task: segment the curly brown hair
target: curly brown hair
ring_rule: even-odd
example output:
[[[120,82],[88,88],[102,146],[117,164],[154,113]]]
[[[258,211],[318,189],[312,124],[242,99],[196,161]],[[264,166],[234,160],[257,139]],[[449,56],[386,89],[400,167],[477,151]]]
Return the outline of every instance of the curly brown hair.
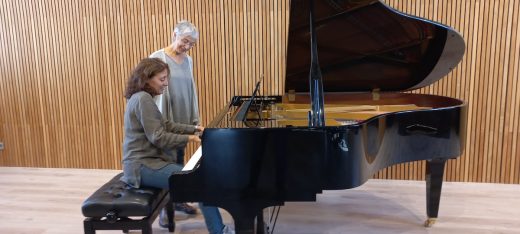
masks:
[[[161,60],[157,58],[143,58],[139,63],[134,69],[128,79],[124,95],[128,100],[135,93],[142,91],[145,91],[149,93],[153,96],[160,94],[154,90],[148,85],[147,81],[153,78],[157,74],[165,70],[165,69],[170,73],[169,67],[166,63]]]

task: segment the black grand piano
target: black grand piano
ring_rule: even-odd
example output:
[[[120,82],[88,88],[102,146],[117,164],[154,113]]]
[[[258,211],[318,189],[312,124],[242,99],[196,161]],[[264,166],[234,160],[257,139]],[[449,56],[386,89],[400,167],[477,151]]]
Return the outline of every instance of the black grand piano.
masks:
[[[232,215],[237,233],[263,233],[262,209],[294,201],[314,201],[323,190],[349,189],[360,186],[380,170],[395,164],[422,160],[426,161],[427,227],[437,219],[445,162],[460,156],[464,148],[467,104],[463,101],[448,97],[404,92],[427,86],[441,79],[458,64],[464,53],[465,45],[461,36],[450,27],[401,13],[376,0],[292,0],[290,4],[290,17],[286,69],[285,85],[286,93],[281,96],[260,96],[257,88],[252,96],[235,96],[206,128],[202,137],[202,157],[193,169],[170,176],[171,197],[174,202],[202,202],[225,209]]]

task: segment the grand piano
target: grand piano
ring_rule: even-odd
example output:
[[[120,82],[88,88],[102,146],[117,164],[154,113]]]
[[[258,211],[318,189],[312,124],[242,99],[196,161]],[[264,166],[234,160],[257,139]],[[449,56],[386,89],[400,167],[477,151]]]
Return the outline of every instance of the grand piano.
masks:
[[[237,233],[263,233],[263,209],[282,205],[286,202],[299,201],[315,201],[317,195],[326,190],[348,189],[360,186],[380,170],[396,164],[424,160],[426,164],[426,226],[431,226],[437,219],[445,164],[447,160],[459,157],[464,149],[467,105],[464,101],[449,97],[406,92],[430,85],[447,75],[461,61],[465,48],[464,40],[455,30],[444,25],[401,13],[376,0],[291,0],[290,5],[290,17],[286,64],[285,85],[286,93],[279,96],[261,96],[258,91],[259,82],[252,96],[235,96],[206,128],[202,136],[202,156],[191,169],[173,174],[170,178],[172,202],[201,202],[227,210],[234,220]]]

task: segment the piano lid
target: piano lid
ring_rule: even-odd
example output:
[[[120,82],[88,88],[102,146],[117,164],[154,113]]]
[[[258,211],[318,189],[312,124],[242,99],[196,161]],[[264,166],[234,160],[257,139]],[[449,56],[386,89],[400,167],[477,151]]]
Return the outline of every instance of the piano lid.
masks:
[[[376,0],[315,0],[315,20],[318,49],[318,57],[323,79],[323,86],[324,92],[363,92],[378,89],[382,91],[397,91],[417,89],[431,84],[442,78],[454,68],[462,58],[465,50],[464,40],[456,31],[449,27],[436,23],[401,13]],[[291,0],[287,58],[286,91],[291,90],[298,92],[309,92],[310,45],[309,24],[309,0]]]

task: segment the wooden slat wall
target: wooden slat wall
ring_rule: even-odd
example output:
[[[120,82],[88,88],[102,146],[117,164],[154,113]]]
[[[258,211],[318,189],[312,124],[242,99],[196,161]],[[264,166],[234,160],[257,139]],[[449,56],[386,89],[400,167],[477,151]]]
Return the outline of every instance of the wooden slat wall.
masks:
[[[226,0],[212,1],[200,0],[178,1],[142,0],[55,0],[51,1],[19,0],[0,0],[0,139],[5,145],[5,150],[0,151],[0,166],[91,168],[120,169],[123,112],[125,104],[122,94],[126,77],[137,62],[152,52],[169,44],[172,26],[181,19],[188,19],[198,26],[201,33],[199,43],[190,53],[194,59],[196,80],[201,101],[200,106],[203,124],[208,123],[233,95],[246,95],[252,90],[255,80],[264,75],[263,95],[280,94],[283,90],[289,0]],[[429,87],[413,92],[437,94],[466,100],[469,104],[466,152],[459,159],[450,161],[447,166],[446,180],[520,184],[520,154],[519,143],[520,95],[518,81],[520,58],[519,2],[512,0],[390,0],[387,4],[406,13],[426,18],[452,26],[462,34],[467,44],[467,52],[460,65],[444,79]],[[379,172],[375,177],[398,179],[424,179],[424,163],[418,162],[395,166]]]

